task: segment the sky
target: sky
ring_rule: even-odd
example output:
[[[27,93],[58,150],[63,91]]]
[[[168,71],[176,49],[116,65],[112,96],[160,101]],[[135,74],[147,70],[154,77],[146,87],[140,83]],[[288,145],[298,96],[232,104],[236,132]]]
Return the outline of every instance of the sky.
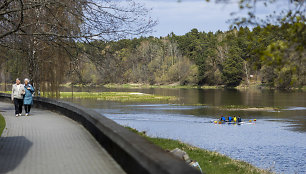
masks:
[[[148,8],[152,8],[151,16],[158,21],[158,25],[153,29],[156,31],[150,34],[156,37],[162,36],[166,36],[172,32],[178,35],[183,35],[191,30],[191,29],[196,28],[200,31],[210,32],[209,31],[214,32],[218,30],[225,31],[229,29],[230,23],[226,22],[230,19],[233,18],[230,14],[233,12],[239,12],[237,3],[231,3],[227,4],[221,3],[216,4],[214,0],[210,0],[213,2],[207,2],[204,0],[181,0],[179,3],[178,0],[141,0],[140,2],[144,4]],[[259,16],[265,16],[273,11],[273,9],[269,9],[259,8],[257,12]]]

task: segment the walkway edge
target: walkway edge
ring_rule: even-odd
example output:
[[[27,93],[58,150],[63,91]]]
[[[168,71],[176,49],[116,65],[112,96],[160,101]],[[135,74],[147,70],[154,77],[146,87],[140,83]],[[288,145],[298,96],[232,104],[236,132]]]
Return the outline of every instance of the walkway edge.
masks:
[[[45,98],[35,97],[34,100],[34,107],[51,110],[55,112],[58,112],[78,122],[82,125],[92,134],[102,147],[106,149],[108,152],[127,173],[136,174],[189,174],[199,174],[200,171],[190,167],[183,161],[170,154],[138,135],[130,131],[111,120],[92,110],[83,107],[73,103]],[[10,95],[6,94],[0,93],[0,101],[10,101]]]

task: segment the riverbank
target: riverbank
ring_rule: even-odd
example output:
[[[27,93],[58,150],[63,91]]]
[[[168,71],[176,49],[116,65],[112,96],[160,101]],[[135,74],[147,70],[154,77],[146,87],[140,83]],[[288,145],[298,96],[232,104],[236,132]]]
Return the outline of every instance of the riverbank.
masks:
[[[135,83],[117,84],[111,83],[109,84],[103,84],[99,85],[95,84],[75,84],[72,86],[77,87],[96,87],[115,88],[125,88],[130,89],[149,88],[170,88],[181,89],[179,88],[186,89],[196,89],[194,88],[203,89],[217,89],[224,88],[224,86],[209,86],[203,85],[205,86],[191,85],[181,85],[178,83],[163,85],[159,85],[155,84],[153,85],[141,83]],[[62,87],[71,87],[71,83],[61,84]]]
[[[200,85],[202,86],[196,85],[181,85],[178,83],[164,85],[160,85],[156,84],[154,85],[139,83],[116,84],[115,84],[111,83],[112,84],[75,84],[72,86],[77,87],[98,87],[111,88],[109,89],[116,88],[136,89],[141,89],[141,88],[145,89],[152,88],[161,88],[172,89],[170,88],[177,89],[236,89],[240,90],[251,89],[261,89],[280,90],[286,90],[291,91],[299,90],[306,91],[306,86],[305,86],[298,88],[279,89],[277,88],[269,87],[258,84],[254,84],[248,85],[243,84],[236,87],[227,87],[224,85],[211,86],[207,85]],[[60,84],[61,87],[72,87],[71,83]],[[2,84],[0,84],[0,85],[4,85]]]
[[[201,88],[200,86],[192,85],[180,85],[176,83],[175,84],[163,85],[154,85],[139,83],[134,83],[120,84],[116,84],[110,83],[112,84],[103,84],[99,85],[95,84],[75,84],[72,86],[77,87],[97,87],[114,88],[124,88],[131,89],[148,88],[184,88],[188,89],[195,88]],[[217,89],[215,88],[220,88],[222,87],[212,86],[203,86],[203,88],[212,88]],[[63,84],[60,86],[67,87],[71,87],[71,83],[65,83],[67,84]]]
[[[175,140],[160,138],[155,138],[147,136],[144,132],[140,132],[135,129],[127,127],[130,130],[144,137],[151,142],[156,145],[167,151],[174,150],[172,149],[178,148],[182,149],[189,155],[192,160],[196,160],[200,165],[202,169],[204,174],[224,174],[228,173],[243,174],[273,174],[270,171],[257,168],[246,162],[232,159],[224,155],[214,152],[202,149],[183,143],[179,141]]]
[[[134,83],[129,83],[127,84],[109,84],[103,85],[104,87],[109,88],[136,88],[134,89],[143,88],[167,88],[184,89],[197,89],[195,88],[202,89],[217,89],[224,88],[224,86],[206,86],[188,85],[179,85],[178,83],[165,85],[153,85],[137,83],[133,84]]]
[[[75,87],[96,87],[115,88],[122,88],[131,89],[150,88],[165,88],[172,89],[170,88],[179,89],[238,89],[242,90],[247,89],[277,89],[270,87],[264,86],[259,83],[253,83],[249,85],[242,84],[236,87],[227,87],[224,85],[216,85],[212,86],[206,85],[181,85],[178,83],[168,84],[164,85],[154,84],[153,85],[142,83],[135,83],[117,84],[112,83],[108,84],[102,84],[98,85],[94,84],[74,84]],[[285,89],[285,90],[306,90],[306,86],[302,86],[304,87],[297,88],[293,88]],[[60,86],[67,87],[71,87],[71,83],[65,83],[67,84],[63,84]],[[284,89],[280,89],[280,90],[284,90]]]
[[[163,96],[148,94],[136,92],[72,92],[60,92],[60,98],[74,98],[89,99],[93,99],[110,101],[129,102],[173,102],[178,100],[178,98],[174,96]]]
[[[63,99],[66,98],[90,99],[104,100],[109,101],[130,102],[147,102],[151,103],[160,102],[173,103],[178,100],[180,99],[174,96],[164,96],[149,94],[137,92],[72,92],[60,92],[60,93],[59,97]],[[42,98],[43,97],[51,97],[46,93],[41,93]],[[11,91],[0,91],[0,93],[6,93],[10,95]]]
[[[5,121],[4,117],[0,114],[0,136],[1,136],[6,124]]]

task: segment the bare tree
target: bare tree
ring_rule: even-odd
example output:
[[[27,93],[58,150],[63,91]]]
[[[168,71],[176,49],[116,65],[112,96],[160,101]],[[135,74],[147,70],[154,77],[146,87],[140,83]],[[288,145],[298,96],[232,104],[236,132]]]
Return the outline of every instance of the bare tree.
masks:
[[[78,43],[83,42],[91,43],[94,40],[102,40],[107,41],[112,40],[116,40],[144,34],[151,31],[156,22],[148,16],[149,10],[142,5],[131,0],[122,1],[100,0],[2,0],[0,3],[0,47],[7,51],[12,49],[20,52],[27,63],[25,66],[30,77],[39,85],[46,89],[57,89],[59,84],[62,80],[63,75],[68,73],[78,73],[76,70],[80,60]],[[43,87],[46,82],[52,85]]]
[[[149,10],[144,7],[143,5],[130,0],[124,1],[94,0],[3,0],[0,4],[0,24],[1,28],[0,33],[0,39],[14,33],[20,35],[48,36],[52,37],[69,38],[88,40],[95,39],[106,39],[104,40],[125,38],[129,36],[141,35],[151,31],[156,22],[152,18],[148,17]],[[62,25],[58,15],[69,19],[73,23],[78,25],[80,29],[76,30],[69,26]],[[37,30],[32,32],[26,31],[26,29],[36,24],[36,22],[40,22],[42,26],[41,30]],[[31,20],[33,16],[26,15],[26,13],[36,12],[37,16],[43,16],[44,21],[36,21]],[[44,27],[51,27],[57,24],[65,33],[59,33],[54,30],[43,30]],[[55,8],[59,11],[54,11]]]

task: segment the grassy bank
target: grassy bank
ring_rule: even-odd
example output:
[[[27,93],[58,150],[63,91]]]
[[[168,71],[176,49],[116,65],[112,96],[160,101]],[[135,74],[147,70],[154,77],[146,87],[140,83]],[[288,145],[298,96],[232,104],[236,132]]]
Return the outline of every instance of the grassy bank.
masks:
[[[0,136],[1,136],[6,124],[5,125],[5,120],[3,116],[0,114]]]
[[[110,101],[129,102],[166,102],[171,103],[178,100],[178,98],[174,96],[163,96],[148,94],[136,92],[73,92],[73,96],[72,97],[72,92],[60,92],[60,98],[76,98],[93,99]],[[0,93],[11,93],[11,91],[0,91]],[[44,96],[44,93],[41,93],[41,96]],[[48,97],[46,93],[45,92],[46,96],[44,97]]]
[[[172,150],[176,148],[179,148],[185,151],[189,155],[191,159],[196,160],[200,165],[202,169],[205,174],[271,174],[271,172],[257,168],[246,162],[241,161],[232,159],[224,155],[220,154],[216,152],[209,151],[192,146],[181,142],[176,140],[167,139],[159,138],[154,138],[146,136],[145,134],[137,131],[137,130],[131,128],[127,128],[130,130],[144,137],[151,142],[155,144],[165,150]]]
[[[158,102],[162,101],[166,102],[170,102],[178,100],[176,97],[172,96],[161,96],[149,94],[140,93],[136,92],[74,92],[73,95],[74,98],[83,98],[94,99],[111,101],[130,102]],[[70,98],[72,97],[72,93],[70,92],[61,92],[60,95],[61,98]]]

